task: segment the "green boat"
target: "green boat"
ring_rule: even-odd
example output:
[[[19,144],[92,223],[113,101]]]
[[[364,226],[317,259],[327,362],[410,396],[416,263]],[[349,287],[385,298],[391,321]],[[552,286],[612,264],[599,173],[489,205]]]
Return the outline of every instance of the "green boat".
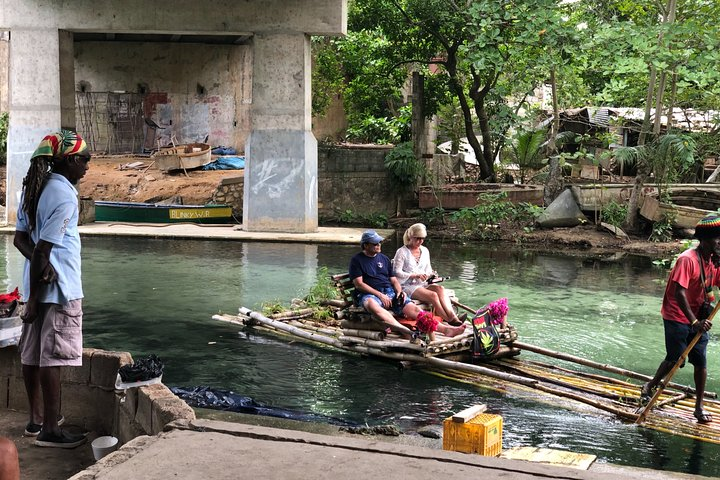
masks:
[[[185,223],[218,224],[237,223],[232,214],[232,208],[226,205],[181,205],[125,202],[95,201],[95,221],[107,222],[150,223]]]

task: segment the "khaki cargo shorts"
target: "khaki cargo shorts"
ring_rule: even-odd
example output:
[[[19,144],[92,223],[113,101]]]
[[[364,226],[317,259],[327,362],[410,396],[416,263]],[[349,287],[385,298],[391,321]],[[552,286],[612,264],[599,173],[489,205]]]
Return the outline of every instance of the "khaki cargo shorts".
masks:
[[[38,318],[32,323],[24,323],[19,344],[22,365],[26,365],[43,367],[64,366],[82,366],[82,299],[70,300],[66,305],[47,303],[40,304],[40,310]]]

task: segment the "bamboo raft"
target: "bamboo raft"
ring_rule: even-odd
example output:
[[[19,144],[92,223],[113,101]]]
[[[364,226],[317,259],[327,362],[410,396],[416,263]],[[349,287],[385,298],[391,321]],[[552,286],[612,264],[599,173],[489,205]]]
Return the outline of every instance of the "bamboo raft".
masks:
[[[612,414],[632,423],[640,416],[640,386],[651,377],[639,373],[519,342],[515,331],[506,331],[502,351],[494,359],[481,365],[467,362],[467,354],[472,336],[471,330],[455,338],[447,339],[439,335],[437,341],[427,345],[413,344],[393,334],[386,334],[380,326],[345,318],[328,322],[313,318],[314,310],[310,308],[275,314],[268,317],[243,307],[237,315],[214,315],[213,319],[301,340],[346,352],[401,362],[403,366],[414,366],[439,376],[485,388],[510,389],[539,393],[546,399],[570,399],[562,404],[566,409],[581,403]],[[704,408],[714,416],[715,422],[703,425],[698,424],[693,417],[694,405],[694,388],[670,382],[643,426],[654,430],[713,443],[720,443],[720,404],[715,393],[706,393]],[[617,377],[567,368],[539,361],[524,360],[514,357],[523,350],[556,359],[609,373]]]

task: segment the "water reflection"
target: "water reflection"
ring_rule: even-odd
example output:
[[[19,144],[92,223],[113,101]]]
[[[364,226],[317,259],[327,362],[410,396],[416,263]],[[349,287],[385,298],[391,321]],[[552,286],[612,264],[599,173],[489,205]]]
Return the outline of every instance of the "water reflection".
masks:
[[[166,364],[165,382],[175,386],[206,385],[235,391],[264,404],[342,418],[355,423],[395,423],[407,431],[428,424],[439,424],[446,415],[478,402],[504,415],[504,447],[531,446],[563,449],[598,455],[601,461],[711,475],[720,475],[720,447],[638,428],[589,407],[573,405],[561,408],[532,391],[505,391],[462,384],[416,370],[400,371],[394,363],[348,355],[268,336],[209,319],[216,312],[235,312],[240,305],[258,309],[263,301],[287,302],[308,292],[319,266],[333,273],[343,272],[359,246],[281,244],[127,239],[84,238],[83,243],[83,274],[86,297],[85,336],[87,346],[131,352],[135,357],[157,352]],[[428,241],[436,271],[452,279],[446,283],[466,304],[476,307],[500,297],[509,297],[511,318],[525,342],[646,373],[652,373],[664,354],[659,310],[666,271],[654,268],[649,260],[638,257],[614,258],[583,258],[513,249],[435,243]],[[13,247],[11,235],[0,242],[0,254],[5,261],[0,281],[10,289],[17,285],[23,260]],[[720,361],[714,336],[708,347],[708,390],[719,390]],[[676,375],[678,383],[692,384],[692,373],[685,369]],[[396,247],[387,241],[382,250],[391,257]],[[525,352],[527,359],[548,360]]]

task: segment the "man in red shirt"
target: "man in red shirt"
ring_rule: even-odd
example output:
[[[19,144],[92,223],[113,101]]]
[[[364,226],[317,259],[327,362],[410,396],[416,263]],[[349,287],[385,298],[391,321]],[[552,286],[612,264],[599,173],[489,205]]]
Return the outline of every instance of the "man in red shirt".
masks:
[[[646,400],[653,396],[653,391],[659,383],[671,370],[698,331],[703,331],[702,336],[688,355],[688,361],[694,365],[694,378],[696,390],[696,401],[694,415],[699,423],[712,423],[712,415],[703,409],[703,399],[707,375],[706,362],[706,349],[708,341],[708,331],[713,326],[707,317],[709,312],[701,308],[705,301],[711,302],[715,300],[711,287],[720,285],[720,215],[705,216],[696,226],[694,235],[699,241],[697,248],[689,249],[679,255],[669,277],[662,303],[661,312],[664,323],[666,357],[660,365],[653,379],[642,387],[641,397]]]

